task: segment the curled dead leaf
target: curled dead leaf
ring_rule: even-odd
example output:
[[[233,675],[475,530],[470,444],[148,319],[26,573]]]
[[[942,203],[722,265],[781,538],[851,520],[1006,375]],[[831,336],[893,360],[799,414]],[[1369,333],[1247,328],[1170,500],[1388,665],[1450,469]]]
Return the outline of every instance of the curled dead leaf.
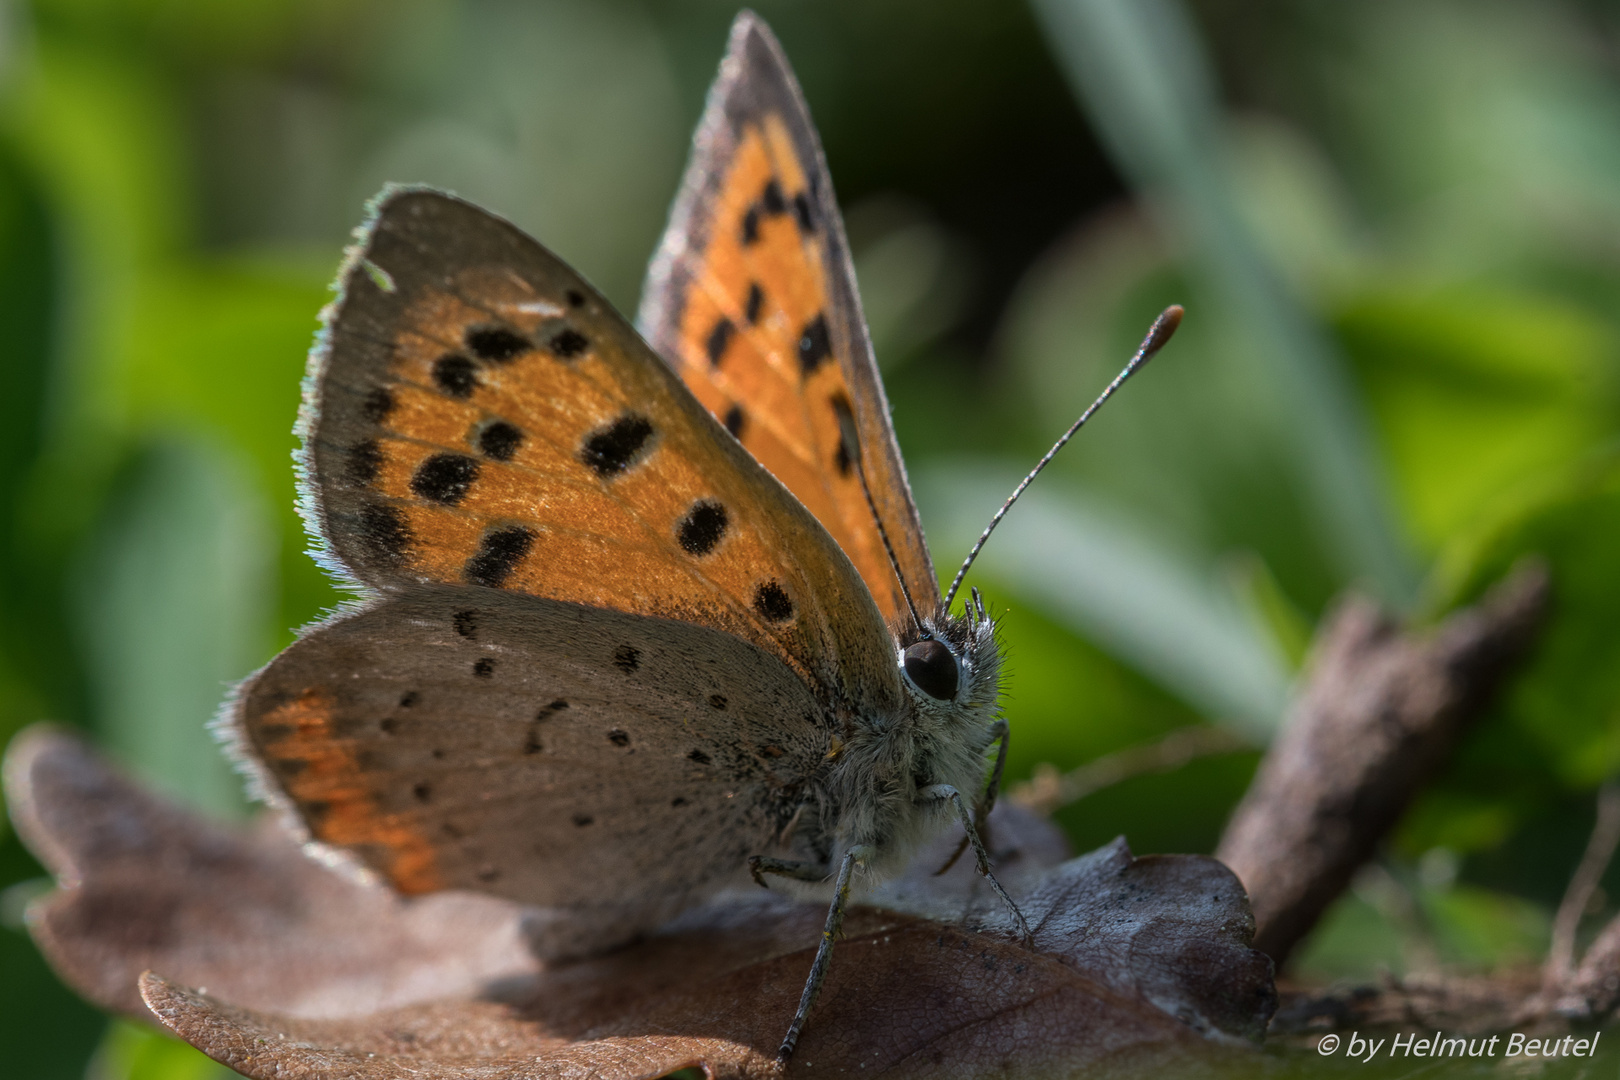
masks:
[[[30,928],[63,977],[103,1006],[155,1019],[210,1055],[251,1077],[652,1077],[699,1064],[715,1076],[775,1076],[774,1049],[800,993],[824,912],[765,891],[726,895],[629,948],[575,962],[542,965],[523,947],[524,908],[485,898],[447,893],[408,901],[310,860],[271,826],[241,831],[208,824],[151,796],[111,770],[76,738],[38,729],[18,739],[7,761],[7,785],[20,831],[57,876],[60,888],[30,910]],[[932,876],[955,841],[948,835],[907,874],[852,911],[829,978],[790,1072],[902,1075],[1129,1073],[1222,1060],[1262,1034],[1276,1002],[1269,959],[1248,947],[1254,926],[1240,885],[1219,862],[1195,856],[1132,857],[1122,840],[1068,862],[1051,824],[1010,807],[992,817],[993,847],[1036,936],[1033,950],[1015,942],[1004,912],[968,867]]]

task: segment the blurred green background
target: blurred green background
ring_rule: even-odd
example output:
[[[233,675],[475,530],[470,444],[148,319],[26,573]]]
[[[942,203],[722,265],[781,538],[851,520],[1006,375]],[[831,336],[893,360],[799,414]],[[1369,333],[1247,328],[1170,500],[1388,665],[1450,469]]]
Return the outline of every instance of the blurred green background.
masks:
[[[1600,1],[1234,0],[782,0],[759,4],[795,63],[826,143],[898,429],[937,559],[946,575],[1020,474],[1111,376],[1163,304],[1184,302],[1189,316],[1175,342],[1056,463],[991,543],[973,578],[1005,619],[1014,778],[1045,762],[1065,769],[1194,723],[1222,724],[1252,747],[1104,789],[1059,814],[1081,850],[1124,833],[1137,851],[1209,851],[1282,713],[1314,627],[1340,592],[1355,586],[1421,623],[1473,598],[1527,552],[1549,560],[1557,610],[1533,661],[1295,961],[1294,975],[1315,980],[1534,962],[1591,823],[1593,791],[1620,766],[1620,8]],[[82,726],[140,775],[212,813],[248,812],[204,728],[224,692],[339,598],[309,559],[293,505],[291,433],[303,360],[343,244],[366,199],[388,180],[444,185],[518,221],[632,311],[734,8],[714,0],[16,0],[0,4],[0,740],[41,718]],[[0,821],[0,1072],[20,1078],[203,1077],[223,1072],[190,1050],[90,1010],[54,980],[22,930],[22,907],[42,889],[41,871]],[[1586,924],[1589,935],[1620,902],[1620,874],[1611,874]]]

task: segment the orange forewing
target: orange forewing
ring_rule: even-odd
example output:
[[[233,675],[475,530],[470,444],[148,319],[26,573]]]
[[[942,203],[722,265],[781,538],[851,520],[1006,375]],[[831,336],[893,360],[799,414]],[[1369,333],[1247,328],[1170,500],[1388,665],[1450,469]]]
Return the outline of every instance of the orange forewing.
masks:
[[[792,207],[806,196],[806,182],[780,121],[748,129],[719,193],[710,243],[690,284],[680,322],[680,373],[699,400],[827,527],[867,582],[888,619],[905,617],[893,588],[894,576],[842,439],[837,410],[849,411],[850,390],[826,341],[825,316],[829,304],[819,232],[805,232]]]
[[[313,461],[323,531],[356,576],[378,585],[393,579],[489,585],[547,598],[710,625],[733,633],[779,656],[827,698],[889,697],[892,647],[866,591],[837,547],[794,499],[729,438],[607,303],[551,254],[507,224],[466,203],[436,193],[407,191],[388,196],[345,279],[324,369],[315,375],[321,416],[314,422]],[[365,544],[380,514],[391,531],[383,550]],[[478,346],[479,335],[496,335],[503,347]],[[438,265],[418,267],[423,252]]]
[[[643,330],[705,406],[822,522],[852,561],[886,617],[897,629],[910,622],[901,580],[925,616],[939,603],[938,585],[910,495],[858,301],[837,206],[806,106],[776,41],[757,19],[739,19],[695,143],[694,153],[664,241],[650,271],[640,317]],[[893,562],[884,546],[884,532],[895,550]]]

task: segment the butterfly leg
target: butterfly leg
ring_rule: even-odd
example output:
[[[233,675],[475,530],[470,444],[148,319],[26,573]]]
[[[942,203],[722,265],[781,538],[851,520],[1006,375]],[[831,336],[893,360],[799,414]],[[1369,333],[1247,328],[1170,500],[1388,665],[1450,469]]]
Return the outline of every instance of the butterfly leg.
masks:
[[[1010,727],[1005,719],[994,721],[989,730],[991,743],[999,742],[998,752],[988,785],[975,804],[974,815],[975,826],[981,836],[987,834],[987,821],[998,797],[1009,747]],[[952,868],[969,845],[968,833],[944,864],[933,874],[940,877]]]
[[[796,1012],[777,1054],[776,1061],[779,1069],[783,1068],[792,1055],[811,1008],[826,976],[829,967],[834,942],[840,931],[846,910],[852,872],[857,865],[864,866],[874,853],[874,849],[866,845],[857,845],[847,851],[841,862],[835,887],[835,894],[829,910],[820,942]]]
[[[947,800],[951,802],[964,829],[975,854],[979,871],[989,882],[993,890],[1006,904],[1012,913],[1017,928],[1025,945],[1033,945],[1033,939],[1027,923],[1022,913],[992,872],[988,853],[981,840],[973,816],[958,790],[950,785],[940,784],[924,789],[921,795],[924,799]]]
[[[748,867],[755,882],[763,887],[769,887],[764,880],[765,873],[802,881],[823,881],[831,871],[827,864],[782,859],[756,855],[748,857]]]

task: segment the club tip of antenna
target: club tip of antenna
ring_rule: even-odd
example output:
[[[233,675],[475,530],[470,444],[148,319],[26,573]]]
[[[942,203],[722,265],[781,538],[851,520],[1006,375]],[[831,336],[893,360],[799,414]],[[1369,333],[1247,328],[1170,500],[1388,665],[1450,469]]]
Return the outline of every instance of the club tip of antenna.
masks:
[[[1180,305],[1169,305],[1155,320],[1142,346],[1142,356],[1145,361],[1163,348],[1173,335],[1181,323],[1185,309]]]

